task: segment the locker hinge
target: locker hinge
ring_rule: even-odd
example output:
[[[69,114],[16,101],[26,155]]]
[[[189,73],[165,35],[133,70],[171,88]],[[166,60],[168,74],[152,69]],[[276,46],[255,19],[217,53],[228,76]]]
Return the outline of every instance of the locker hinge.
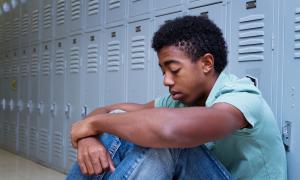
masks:
[[[285,121],[283,125],[282,132],[282,138],[284,146],[287,152],[288,150],[289,152],[290,147],[291,137],[291,122],[289,121]]]

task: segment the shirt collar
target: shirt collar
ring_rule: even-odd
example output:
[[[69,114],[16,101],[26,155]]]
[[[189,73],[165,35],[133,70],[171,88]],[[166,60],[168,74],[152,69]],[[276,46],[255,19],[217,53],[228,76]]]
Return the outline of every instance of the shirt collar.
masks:
[[[205,106],[208,107],[212,106],[214,101],[215,101],[219,94],[220,90],[220,89],[224,87],[225,81],[227,77],[227,75],[223,72],[221,72],[216,81],[211,91],[210,92],[208,97],[205,103]]]

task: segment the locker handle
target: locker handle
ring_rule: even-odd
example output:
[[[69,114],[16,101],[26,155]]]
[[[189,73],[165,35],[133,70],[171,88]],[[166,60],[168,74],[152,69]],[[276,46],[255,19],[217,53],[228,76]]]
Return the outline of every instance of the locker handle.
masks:
[[[6,108],[6,101],[3,97],[2,102],[2,109],[5,110]]]
[[[29,100],[27,104],[27,108],[30,114],[31,112],[32,114],[32,110],[33,108],[32,109],[33,104],[32,106],[32,100]]]
[[[68,118],[70,118],[71,110],[71,105],[69,102],[67,105],[66,103],[65,110],[65,114],[66,118],[70,119]]]
[[[50,111],[53,117],[55,117],[56,113],[56,105],[57,104],[53,103],[50,108]]]
[[[9,103],[10,111],[13,111],[14,107],[14,102],[11,98]]]
[[[23,102],[22,100],[19,100],[17,105],[18,107],[19,112],[23,111],[24,107]]]
[[[87,106],[85,106],[87,105],[83,106],[81,111],[81,115],[83,118],[87,116]]]
[[[39,111],[40,115],[42,115],[44,110],[44,104],[42,100],[41,103],[40,101],[37,107]]]

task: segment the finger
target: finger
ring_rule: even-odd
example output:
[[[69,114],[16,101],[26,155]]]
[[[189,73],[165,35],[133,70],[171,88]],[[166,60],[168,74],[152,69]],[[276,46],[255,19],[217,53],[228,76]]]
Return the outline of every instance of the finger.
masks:
[[[105,148],[101,148],[103,149],[100,149],[100,156],[99,158],[101,162],[102,169],[105,171],[109,171],[109,164],[107,154],[107,152]]]
[[[92,164],[93,169],[95,174],[99,174],[102,173],[103,169],[102,168],[101,163],[99,159],[100,154],[98,153],[100,152],[95,151],[94,152],[90,152],[89,154]]]
[[[84,162],[87,168],[87,171],[89,175],[93,175],[94,173],[94,171],[91,160],[89,156],[89,154],[87,150],[85,150],[84,155]]]
[[[107,157],[109,165],[109,168],[111,172],[114,172],[115,171],[115,167],[112,159],[109,153],[107,151]]]
[[[81,155],[80,157],[80,153],[77,153],[77,158],[78,164],[82,173],[85,174],[87,174],[87,169],[82,157]]]

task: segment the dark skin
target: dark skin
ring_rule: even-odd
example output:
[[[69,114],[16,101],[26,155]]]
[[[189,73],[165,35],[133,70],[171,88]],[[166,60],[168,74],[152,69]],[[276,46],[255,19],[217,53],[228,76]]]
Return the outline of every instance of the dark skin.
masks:
[[[77,122],[72,125],[71,136],[73,146],[79,150],[84,146],[91,136],[99,135],[105,132],[113,134],[141,146],[157,148],[186,147],[195,147],[207,142],[220,139],[239,129],[247,127],[248,123],[242,113],[232,105],[225,103],[217,103],[210,107],[205,107],[205,102],[218,76],[214,69],[214,59],[212,55],[208,53],[203,56],[196,62],[192,62],[190,58],[180,48],[173,46],[168,46],[163,48],[158,52],[159,64],[162,70],[164,77],[164,85],[168,87],[173,98],[191,107],[183,108],[154,108],[154,101],[144,105],[132,104],[120,104],[96,110],[89,116],[82,121]],[[92,156],[88,149],[84,152],[85,156],[77,155],[83,157],[79,162],[82,172],[91,175],[114,169],[111,159],[102,144],[98,141],[97,147],[101,149],[97,156]],[[107,114],[107,112],[116,108],[125,110],[130,112],[119,114]],[[91,143],[85,147],[92,147]]]

